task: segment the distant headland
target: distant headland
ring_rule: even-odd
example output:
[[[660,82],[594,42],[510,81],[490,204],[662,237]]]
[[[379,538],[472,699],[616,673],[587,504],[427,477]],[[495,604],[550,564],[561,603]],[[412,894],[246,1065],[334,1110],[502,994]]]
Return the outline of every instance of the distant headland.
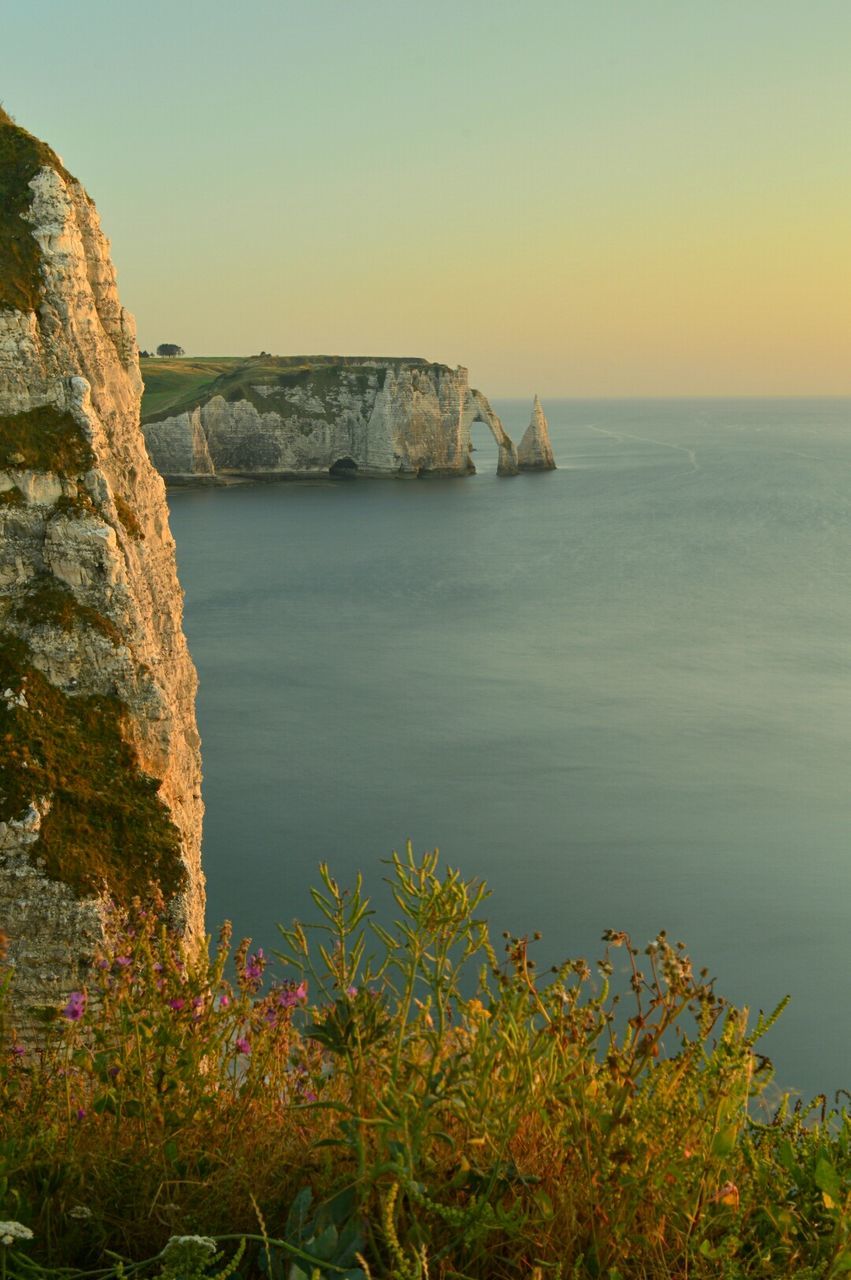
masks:
[[[461,476],[473,474],[471,423],[485,422],[499,446],[498,474],[510,477],[522,470],[547,470],[555,467],[546,418],[536,395],[528,430],[517,447],[483,393],[469,386],[467,370],[416,358],[332,356],[271,356],[265,353],[255,357],[141,358],[145,390],[142,407],[142,426],[150,458],[170,483],[214,483],[237,479],[290,479],[335,476]]]

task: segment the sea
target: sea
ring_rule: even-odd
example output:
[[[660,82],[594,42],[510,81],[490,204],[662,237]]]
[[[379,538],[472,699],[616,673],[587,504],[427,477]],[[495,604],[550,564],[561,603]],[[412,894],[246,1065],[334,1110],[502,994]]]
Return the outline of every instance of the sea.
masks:
[[[790,994],[791,1004],[760,1047],[773,1059],[778,1085],[809,1097],[851,1087],[851,399],[575,400],[545,400],[558,470],[498,478],[496,447],[485,425],[474,426],[476,475],[469,478],[266,483],[171,491],[169,498],[190,647],[199,672],[198,719],[203,741],[208,929],[226,919],[269,952],[281,944],[276,924],[318,918],[310,893],[322,861],[348,886],[360,871],[381,920],[393,917],[385,880],[392,851],[439,849],[443,864],[486,881],[492,893],[483,909],[495,937],[540,933],[538,966],[603,955],[603,930],[626,930],[641,949],[662,929],[685,942],[696,968],[707,967],[720,993],[755,1016]],[[529,400],[493,402],[515,440],[529,423]]]

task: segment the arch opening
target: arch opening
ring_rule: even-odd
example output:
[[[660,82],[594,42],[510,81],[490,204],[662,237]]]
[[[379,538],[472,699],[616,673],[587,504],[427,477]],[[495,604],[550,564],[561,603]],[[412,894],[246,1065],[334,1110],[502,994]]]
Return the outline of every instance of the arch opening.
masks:
[[[483,417],[472,420],[470,431],[471,455],[476,473],[487,475],[496,474],[498,468],[500,452],[499,445],[492,428]]]

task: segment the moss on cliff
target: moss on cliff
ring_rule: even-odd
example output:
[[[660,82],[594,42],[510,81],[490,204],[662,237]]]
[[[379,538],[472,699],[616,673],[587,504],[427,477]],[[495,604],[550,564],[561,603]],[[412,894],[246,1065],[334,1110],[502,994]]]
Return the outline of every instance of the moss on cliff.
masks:
[[[79,623],[103,635],[116,645],[122,642],[121,632],[113,622],[93,608],[78,601],[69,586],[49,574],[41,574],[33,580],[12,610],[13,618],[31,627],[39,625],[54,626],[67,633],[72,632]]]
[[[45,144],[18,126],[4,110],[0,107],[0,309],[36,310],[41,298],[40,252],[28,222],[21,216],[29,210],[33,193],[28,184],[41,168],[47,166],[57,170],[66,180],[71,178],[53,151]]]
[[[144,531],[131,505],[117,493],[114,497],[115,506],[120,521],[127,535],[136,540],[144,540]]]
[[[41,406],[15,415],[0,415],[0,463],[28,470],[49,471],[59,474],[78,474],[91,468],[95,461],[93,451],[84,437],[80,426],[70,413],[60,411],[51,406]]]
[[[0,689],[25,694],[26,708],[0,696],[0,818],[6,821],[20,817],[31,802],[45,796],[52,803],[31,853],[43,859],[45,872],[82,895],[101,889],[105,883],[117,901],[126,902],[155,880],[167,895],[175,894],[184,881],[179,835],[158,792],[160,782],[142,772],[135,748],[126,739],[126,709],[117,697],[73,696],[53,686],[33,664],[26,642],[7,634],[0,636]]]

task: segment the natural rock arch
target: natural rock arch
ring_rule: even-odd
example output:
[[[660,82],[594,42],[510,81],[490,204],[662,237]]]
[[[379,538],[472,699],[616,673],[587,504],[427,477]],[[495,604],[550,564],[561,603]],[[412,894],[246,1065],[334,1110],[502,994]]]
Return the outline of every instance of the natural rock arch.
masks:
[[[512,476],[518,474],[518,462],[517,447],[506,432],[500,419],[490,405],[486,397],[479,391],[470,388],[465,407],[465,424],[468,440],[470,427],[473,422],[483,422],[488,426],[499,448],[497,475]],[[476,471],[471,459],[470,470]]]

